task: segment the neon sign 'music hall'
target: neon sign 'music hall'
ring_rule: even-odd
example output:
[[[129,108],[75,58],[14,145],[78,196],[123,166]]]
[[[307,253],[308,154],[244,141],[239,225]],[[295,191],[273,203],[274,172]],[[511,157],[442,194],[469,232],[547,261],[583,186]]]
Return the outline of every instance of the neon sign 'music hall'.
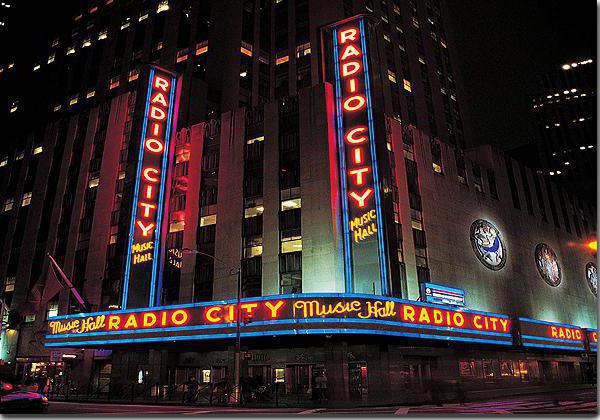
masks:
[[[170,140],[173,123],[173,113],[177,80],[172,74],[164,70],[152,67],[149,73],[148,85],[136,175],[123,287],[122,308],[152,306],[158,304],[160,299],[161,282],[162,262],[164,258],[161,241],[165,208],[165,192],[167,185],[167,175],[170,159]],[[128,292],[135,289],[135,293]]]
[[[335,112],[339,178],[340,184],[341,223],[344,275],[346,292],[372,293],[385,295],[389,293],[380,186],[376,153],[375,134],[365,17],[359,17],[338,23],[325,32],[324,44],[331,43],[333,50],[333,71],[329,71],[329,80],[333,79],[335,90]]]

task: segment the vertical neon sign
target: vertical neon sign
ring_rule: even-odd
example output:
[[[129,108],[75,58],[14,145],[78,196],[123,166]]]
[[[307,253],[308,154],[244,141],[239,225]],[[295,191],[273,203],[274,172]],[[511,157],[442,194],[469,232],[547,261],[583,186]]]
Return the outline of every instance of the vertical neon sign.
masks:
[[[364,17],[360,16],[340,23],[331,30],[334,58],[337,140],[340,178],[343,237],[343,252],[345,284],[346,292],[380,293],[385,295],[389,293],[379,175],[377,162],[367,43]],[[379,273],[379,280],[374,282],[373,273]]]
[[[128,307],[153,306],[160,304],[160,293],[156,292],[161,282],[162,266],[161,237],[165,198],[166,179],[170,157],[170,143],[177,81],[175,75],[153,66],[150,70],[136,175],[123,287],[122,310]],[[136,290],[135,294],[129,294],[129,289]]]

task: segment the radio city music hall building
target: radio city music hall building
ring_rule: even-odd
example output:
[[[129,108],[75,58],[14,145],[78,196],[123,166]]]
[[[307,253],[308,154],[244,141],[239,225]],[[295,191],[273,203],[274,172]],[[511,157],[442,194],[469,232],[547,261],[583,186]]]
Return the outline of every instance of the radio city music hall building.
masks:
[[[281,394],[297,400],[311,397],[314,376],[326,374],[330,401],[393,402],[424,400],[431,380],[462,380],[468,389],[525,387],[534,384],[581,383],[595,378],[597,333],[597,284],[595,256],[585,244],[595,235],[596,209],[491,146],[472,146],[465,139],[449,45],[439,2],[320,2],[283,0],[233,2],[239,10],[232,12],[218,2],[101,2],[75,17],[78,44],[63,60],[82,60],[80,73],[69,73],[67,87],[88,85],[80,92],[49,104],[54,117],[23,139],[22,148],[2,160],[2,253],[0,261],[6,324],[0,341],[4,366],[21,377],[44,373],[80,389],[117,394],[132,384],[150,392],[183,384],[192,374],[205,383],[235,382],[234,346],[239,331],[242,355],[239,376],[258,384],[278,383]],[[89,304],[84,310],[66,288],[32,312],[24,310],[36,287],[49,288],[47,253],[51,254]]]

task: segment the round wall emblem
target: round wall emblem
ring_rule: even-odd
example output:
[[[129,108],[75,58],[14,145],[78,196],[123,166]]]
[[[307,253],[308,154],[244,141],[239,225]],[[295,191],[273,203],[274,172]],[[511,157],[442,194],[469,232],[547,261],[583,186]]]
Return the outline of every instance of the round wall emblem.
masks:
[[[587,283],[592,293],[596,296],[597,296],[597,267],[594,263],[590,262],[586,264],[585,273],[586,271],[586,277]]]
[[[546,243],[541,243],[536,246],[535,253],[536,266],[539,273],[543,280],[552,287],[558,286],[561,282],[561,271],[556,254]]]
[[[506,248],[499,230],[491,223],[482,219],[478,219],[472,223],[470,230],[470,239],[473,250],[480,262],[490,269],[496,271],[501,269],[506,264]]]

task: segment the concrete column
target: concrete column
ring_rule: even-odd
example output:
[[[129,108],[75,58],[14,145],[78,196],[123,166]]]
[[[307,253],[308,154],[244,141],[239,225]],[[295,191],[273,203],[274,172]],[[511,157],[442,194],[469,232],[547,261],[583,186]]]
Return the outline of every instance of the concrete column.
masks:
[[[337,155],[335,151],[335,139],[333,121],[333,94],[330,84],[321,84],[309,89],[304,89],[300,94],[299,118],[300,136],[300,183],[302,195],[301,225],[302,239],[302,292],[344,292],[344,284],[340,254],[338,232],[339,216],[338,205],[339,201],[337,183]]]
[[[347,343],[343,341],[337,341],[327,340],[325,344],[325,362],[327,381],[327,386],[328,398],[331,403],[348,401],[349,397],[349,384],[347,360]]]
[[[279,184],[279,143],[278,136],[279,128],[278,101],[266,103],[264,111],[264,139],[263,186],[264,208],[263,217],[263,243],[262,266],[262,295],[268,295],[279,294],[279,212],[280,203]]]
[[[197,233],[199,222],[200,187],[201,183],[202,164],[205,124],[198,124],[191,127],[188,133],[190,141],[189,145],[190,151],[190,155],[188,167],[188,179],[186,197],[185,220],[185,226],[183,240],[183,247],[190,249],[197,249]],[[180,283],[179,300],[182,303],[192,302],[194,295],[194,279],[196,263],[196,254],[190,253],[185,253],[182,258],[182,263]],[[180,135],[184,135],[183,130]]]
[[[215,261],[214,269],[213,300],[235,298],[237,294],[237,273],[231,271],[231,268],[240,268],[243,207],[243,186],[245,127],[245,109],[238,110],[224,114],[221,127],[217,211],[217,219],[215,245],[215,255],[224,262]]]

